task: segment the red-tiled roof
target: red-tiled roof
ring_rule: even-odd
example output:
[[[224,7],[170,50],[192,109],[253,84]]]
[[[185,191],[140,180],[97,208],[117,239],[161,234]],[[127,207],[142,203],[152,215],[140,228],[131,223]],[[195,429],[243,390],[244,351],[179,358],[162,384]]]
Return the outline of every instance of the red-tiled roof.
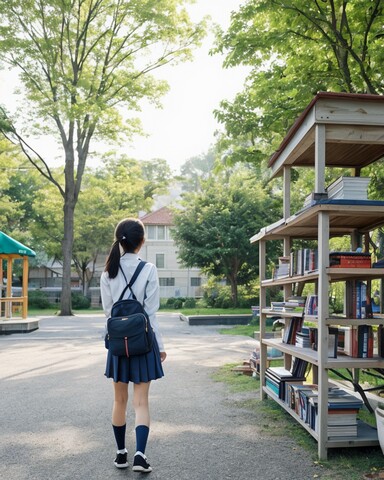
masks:
[[[149,213],[140,218],[144,225],[173,225],[172,218],[172,213],[170,209],[166,207],[164,207],[154,212]]]

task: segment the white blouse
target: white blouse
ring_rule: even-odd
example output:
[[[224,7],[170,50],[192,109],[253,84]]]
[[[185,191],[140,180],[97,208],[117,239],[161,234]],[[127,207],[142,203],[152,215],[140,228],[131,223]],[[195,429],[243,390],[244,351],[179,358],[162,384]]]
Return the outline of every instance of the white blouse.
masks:
[[[160,305],[159,284],[156,266],[150,263],[146,263],[133,285],[132,289],[138,301],[143,305],[145,310],[148,315],[157,340],[160,352],[165,351],[163,341],[159,329],[159,324],[156,315]],[[109,318],[113,304],[119,299],[121,293],[126,285],[126,281],[120,269],[117,275],[113,280],[109,278],[108,272],[103,272],[100,279],[100,285],[102,304],[105,315]],[[120,264],[129,283],[134,272],[140,261],[138,254],[126,253],[120,259]]]

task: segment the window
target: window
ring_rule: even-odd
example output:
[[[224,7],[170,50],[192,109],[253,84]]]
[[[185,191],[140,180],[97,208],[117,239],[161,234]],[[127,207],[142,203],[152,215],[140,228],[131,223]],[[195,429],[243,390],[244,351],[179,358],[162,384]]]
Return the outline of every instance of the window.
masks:
[[[157,239],[160,240],[165,240],[165,226],[157,226]]]
[[[159,285],[162,287],[166,287],[173,286],[171,287],[175,286],[175,278],[159,278]]]
[[[191,277],[191,286],[194,287],[200,287],[201,285],[201,278],[199,277]]]
[[[159,268],[165,268],[165,255],[163,253],[159,253],[157,254],[156,255],[156,267]]]
[[[166,240],[167,236],[167,227],[164,225],[149,225],[146,227],[147,233],[147,239],[152,240]]]
[[[150,226],[147,226],[147,235],[149,240],[153,240],[156,239],[156,226],[152,225],[148,225]]]

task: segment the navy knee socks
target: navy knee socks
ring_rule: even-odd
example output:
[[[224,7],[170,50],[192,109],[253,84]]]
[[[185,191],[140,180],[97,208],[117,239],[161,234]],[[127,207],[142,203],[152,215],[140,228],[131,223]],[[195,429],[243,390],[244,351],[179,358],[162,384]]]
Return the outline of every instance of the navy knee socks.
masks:
[[[140,425],[135,428],[136,436],[136,451],[138,451],[144,454],[145,452],[147,442],[149,434],[149,427],[145,425]]]
[[[124,450],[125,448],[125,440],[126,428],[126,424],[122,425],[124,426],[118,426],[112,425],[116,441],[118,451],[119,450]]]
[[[135,428],[136,436],[136,450],[144,454],[145,452],[147,442],[149,434],[149,427],[145,425],[140,425]],[[117,446],[118,451],[126,449],[125,447],[126,424],[122,426],[118,426],[112,425]]]

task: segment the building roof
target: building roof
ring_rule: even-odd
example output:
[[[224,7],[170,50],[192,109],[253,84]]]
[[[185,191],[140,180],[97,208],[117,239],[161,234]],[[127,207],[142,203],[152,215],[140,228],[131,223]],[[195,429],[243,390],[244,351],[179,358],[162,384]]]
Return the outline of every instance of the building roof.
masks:
[[[140,218],[144,225],[169,225],[167,226],[173,225],[172,214],[171,210],[167,207],[162,207],[162,208],[154,212],[149,213]]]

